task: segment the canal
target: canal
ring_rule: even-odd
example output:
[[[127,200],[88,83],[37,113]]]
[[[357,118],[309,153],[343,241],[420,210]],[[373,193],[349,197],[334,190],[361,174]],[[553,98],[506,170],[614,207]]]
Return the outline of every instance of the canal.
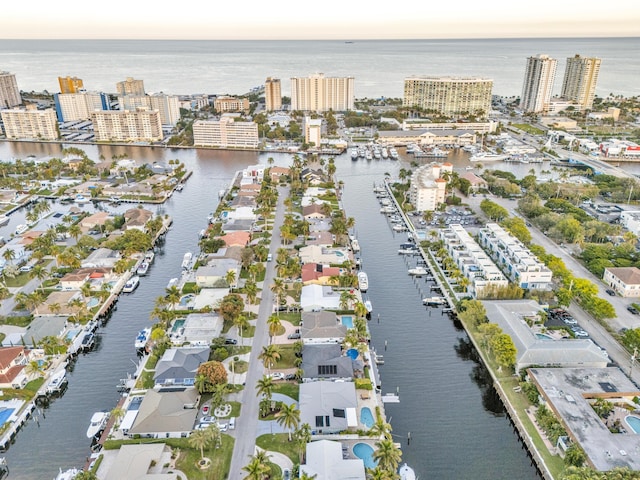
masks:
[[[373,183],[382,181],[386,172],[396,176],[400,168],[411,168],[409,163],[391,161],[353,162],[345,155],[336,159],[337,179],[344,181],[344,203],[348,216],[355,217],[357,235],[362,247],[363,266],[369,277],[370,285],[368,294],[373,304],[372,343],[385,360],[381,370],[383,393],[399,391],[401,404],[386,406],[396,440],[402,444],[405,461],[414,467],[420,478],[455,478],[536,479],[537,474],[511,427],[484,368],[478,363],[465,333],[437,309],[428,310],[421,305],[421,293],[406,272],[408,266],[396,250],[407,235],[392,233],[372,192]],[[59,469],[82,465],[90,450],[85,432],[93,412],[114,407],[120,397],[115,388],[119,380],[135,370],[136,357],[133,342],[136,332],[150,323],[149,316],[155,299],[163,293],[169,279],[179,275],[183,253],[196,250],[199,232],[204,226],[207,214],[216,208],[218,191],[226,187],[236,171],[254,163],[266,163],[268,156],[284,166],[289,160],[288,155],[257,155],[250,153],[157,149],[134,147],[89,147],[84,148],[91,158],[125,155],[138,161],[161,162],[179,158],[194,174],[183,191],[176,194],[157,211],[173,216],[174,224],[149,273],[135,293],[121,297],[112,316],[104,327],[98,330],[98,343],[95,350],[79,357],[69,374],[69,386],[63,397],[55,400],[45,409],[38,423],[31,421],[19,433],[14,444],[5,454],[11,470],[11,479],[53,478]],[[60,154],[59,145],[0,143],[0,160],[34,155],[41,157]],[[465,159],[453,159],[454,165],[463,167]],[[411,443],[407,446],[407,436],[410,431]]]

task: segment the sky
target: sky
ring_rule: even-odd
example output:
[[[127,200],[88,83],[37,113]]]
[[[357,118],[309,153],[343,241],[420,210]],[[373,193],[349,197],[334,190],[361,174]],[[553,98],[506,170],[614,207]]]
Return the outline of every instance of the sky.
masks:
[[[205,39],[219,40],[258,39],[397,39],[476,38],[563,37],[619,37],[640,36],[640,3],[636,0],[533,0],[457,0],[453,2],[432,0],[407,0],[399,1],[323,0],[314,2],[298,0],[252,0],[236,1],[184,0],[177,2],[126,0],[111,0],[107,2],[81,2],[76,4],[43,0],[30,0],[27,6],[17,1],[5,1],[0,9],[0,39],[61,39]]]

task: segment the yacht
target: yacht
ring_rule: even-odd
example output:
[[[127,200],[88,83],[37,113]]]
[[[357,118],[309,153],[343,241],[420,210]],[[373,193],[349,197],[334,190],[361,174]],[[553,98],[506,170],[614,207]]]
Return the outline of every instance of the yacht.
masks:
[[[24,233],[29,229],[28,225],[24,224],[21,224],[16,227],[15,235],[20,235]]]
[[[373,155],[372,155],[371,151],[367,150],[365,154],[365,159],[370,161],[371,160],[373,159]]]
[[[74,199],[75,203],[80,204],[85,204],[90,202],[90,199],[84,196],[85,195],[77,194]]]
[[[139,276],[145,276],[147,273],[150,266],[147,262],[142,262],[138,267],[136,271],[136,274]]]
[[[110,415],[109,412],[104,411],[100,411],[94,413],[91,418],[89,426],[86,433],[87,438],[93,438],[100,434],[105,428],[108,421]]]
[[[47,393],[51,394],[59,392],[67,381],[66,376],[66,368],[62,367],[52,375],[50,380],[46,388]]]
[[[352,148],[350,151],[350,155],[352,160],[357,160],[359,156],[359,153],[357,148]]]
[[[352,251],[355,253],[356,253],[360,251],[360,247],[359,243],[357,239],[353,239],[351,242]]]
[[[184,186],[184,184],[180,183],[175,187],[175,190],[181,192],[183,190]]]
[[[483,152],[479,152],[471,156],[469,160],[472,162],[479,162],[500,161],[509,158],[509,155]]]
[[[398,154],[397,150],[393,147],[392,146],[389,150],[389,154],[392,160],[397,160],[398,158]]]
[[[432,306],[445,305],[447,302],[445,298],[443,297],[426,297],[428,298],[423,298],[422,303],[427,306]]]
[[[385,147],[384,146],[381,150],[381,154],[383,159],[388,159],[389,157],[389,152],[387,148]]]
[[[151,330],[150,328],[146,328],[138,332],[134,343],[134,347],[138,350],[141,350],[145,348],[148,340],[150,336]]]
[[[166,287],[166,289],[170,289],[173,287],[178,285],[179,279],[175,277],[173,279],[172,277]]]
[[[367,298],[364,302],[365,309],[367,310],[367,315],[370,315],[372,311],[372,304],[370,300],[368,299]]]
[[[361,292],[366,292],[368,288],[368,277],[366,273],[364,271],[360,271],[357,275],[359,288]]]
[[[400,480],[416,480],[416,475],[413,469],[405,463],[404,465],[399,468],[399,472]]]
[[[408,270],[408,274],[414,276],[421,276],[426,275],[429,273],[427,269],[425,267],[421,266],[417,266]]]
[[[182,265],[182,269],[189,269],[192,259],[192,253],[190,252],[186,252],[183,258]]]
[[[155,253],[151,250],[149,250],[145,253],[144,260],[144,261],[150,265],[153,261],[155,257]]]
[[[139,278],[136,274],[136,276],[131,277],[125,284],[122,291],[125,293],[132,293],[138,287],[139,283]]]

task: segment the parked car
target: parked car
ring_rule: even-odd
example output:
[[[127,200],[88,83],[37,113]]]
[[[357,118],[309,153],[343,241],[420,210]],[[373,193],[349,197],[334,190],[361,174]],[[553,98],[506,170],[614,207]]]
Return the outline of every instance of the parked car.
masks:
[[[230,430],[234,430],[235,428],[235,423],[236,419],[235,417],[231,417],[228,425]]]
[[[237,344],[237,340],[236,339],[226,338],[224,343],[227,345],[235,345]]]
[[[285,378],[285,377],[284,373],[280,372],[275,372],[271,374],[268,376],[274,380],[284,380]]]
[[[567,317],[563,317],[562,320],[565,324],[570,325],[577,325],[577,321],[572,317],[568,316]]]
[[[285,380],[296,380],[296,374],[292,373],[285,375]]]
[[[610,289],[607,289],[605,290],[608,295],[612,296],[616,296],[616,292],[614,290]]]
[[[301,338],[301,334],[299,333],[292,333],[287,336],[288,339],[299,339]]]
[[[628,306],[627,309],[629,312],[635,315],[638,315],[640,313],[636,308],[632,306]]]
[[[291,471],[287,468],[286,467],[283,471],[283,480],[290,480],[291,476]]]
[[[583,330],[576,330],[578,331],[574,331],[574,335],[577,337],[585,338],[589,337],[589,333]]]
[[[210,406],[208,405],[204,405],[201,410],[202,415],[204,416],[208,415],[208,414],[210,410]]]

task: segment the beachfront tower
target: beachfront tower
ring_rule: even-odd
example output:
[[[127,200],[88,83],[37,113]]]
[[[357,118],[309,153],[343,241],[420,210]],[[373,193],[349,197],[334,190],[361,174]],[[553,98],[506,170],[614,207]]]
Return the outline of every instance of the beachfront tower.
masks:
[[[127,77],[127,80],[116,83],[117,93],[120,95],[145,95],[144,85],[143,80],[137,80],[131,77]]]
[[[278,111],[282,109],[282,104],[281,83],[280,79],[268,77],[265,82],[265,95],[266,111],[270,112],[274,111]]]
[[[561,97],[567,100],[573,101],[577,103],[581,106],[581,110],[591,109],[595,95],[595,91],[602,59],[594,57],[582,57],[578,54],[573,57],[567,58],[567,62],[562,86]]]
[[[22,101],[20,93],[15,76],[16,75],[5,71],[0,71],[0,109],[5,109],[14,107],[20,105]]]
[[[544,111],[551,98],[555,77],[557,65],[557,60],[543,54],[535,56],[529,57],[528,56],[524,81],[520,103],[520,108],[527,113],[538,113]]]

